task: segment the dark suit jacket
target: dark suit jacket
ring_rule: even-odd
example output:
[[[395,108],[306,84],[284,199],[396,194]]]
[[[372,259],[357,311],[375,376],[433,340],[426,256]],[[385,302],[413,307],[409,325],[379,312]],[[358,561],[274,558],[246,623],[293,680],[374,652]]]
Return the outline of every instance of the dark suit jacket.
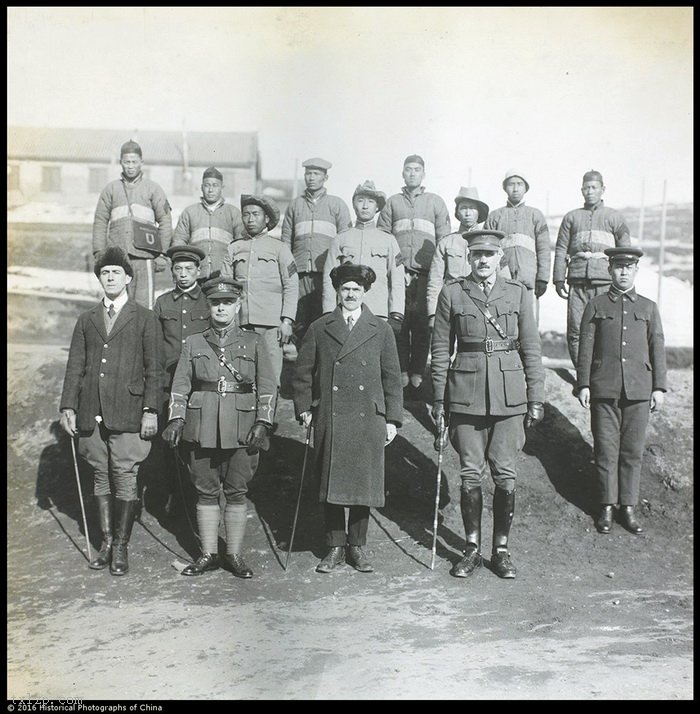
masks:
[[[320,500],[340,505],[364,505],[380,507],[384,505],[384,446],[387,421],[402,425],[403,402],[398,355],[392,330],[385,321],[377,317],[363,304],[361,315],[351,332],[343,321],[341,306],[312,323],[303,340],[296,364],[294,382],[294,401],[297,415],[310,410],[314,413],[314,446],[320,479]]]
[[[623,296],[613,290],[608,293],[594,297],[587,305],[582,316],[577,374],[578,388],[590,387],[592,398],[620,398],[623,392],[629,400],[644,400],[650,398],[652,390],[666,391],[666,361],[663,331],[657,305],[652,301],[639,295],[633,290]]]
[[[159,356],[158,323],[153,312],[129,300],[121,310],[109,335],[105,327],[102,302],[79,316],[72,338],[60,404],[60,409],[71,408],[77,412],[77,428],[86,435],[92,432],[96,424],[95,417],[101,415],[105,426],[112,431],[139,433],[144,406],[158,410],[161,399],[162,372]]]

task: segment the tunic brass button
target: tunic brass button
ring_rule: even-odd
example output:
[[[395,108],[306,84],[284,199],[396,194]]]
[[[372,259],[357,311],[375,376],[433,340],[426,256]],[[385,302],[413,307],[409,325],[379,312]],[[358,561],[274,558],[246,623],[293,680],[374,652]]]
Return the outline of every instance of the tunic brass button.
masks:
[[[101,362],[104,363],[106,363],[107,359],[106,361],[106,358],[102,358]]]
[[[359,390],[362,391],[364,390],[364,386],[363,385],[359,385]]]
[[[333,387],[333,391],[338,391],[338,388],[335,384]]]
[[[108,344],[105,343],[103,346],[104,348],[108,348]]]
[[[104,377],[105,376],[104,373],[100,373],[100,377]]]
[[[365,417],[365,413],[364,412],[360,412],[360,415],[361,417]]]
[[[183,309],[182,312],[184,314],[186,314],[187,310]]]

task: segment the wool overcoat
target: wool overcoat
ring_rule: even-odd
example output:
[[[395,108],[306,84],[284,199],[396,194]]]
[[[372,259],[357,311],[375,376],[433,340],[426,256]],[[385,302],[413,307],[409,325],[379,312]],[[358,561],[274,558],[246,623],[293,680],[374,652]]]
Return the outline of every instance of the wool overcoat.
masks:
[[[140,431],[143,408],[159,409],[161,405],[162,373],[157,318],[153,312],[129,300],[120,311],[109,335],[106,331],[103,302],[80,315],[73,333],[59,409],[70,408],[77,413],[77,428],[86,435],[92,433],[96,424],[95,417],[101,415],[105,427],[112,431],[135,433]]]
[[[317,473],[320,479],[319,501],[343,506],[358,505],[381,507],[385,504],[384,481],[384,451],[387,421],[401,426],[403,405],[399,362],[394,336],[390,327],[363,305],[361,315],[351,331],[343,319],[341,306],[312,323],[303,340],[296,364],[294,383],[294,400],[297,416],[306,411],[313,411],[314,441]]]

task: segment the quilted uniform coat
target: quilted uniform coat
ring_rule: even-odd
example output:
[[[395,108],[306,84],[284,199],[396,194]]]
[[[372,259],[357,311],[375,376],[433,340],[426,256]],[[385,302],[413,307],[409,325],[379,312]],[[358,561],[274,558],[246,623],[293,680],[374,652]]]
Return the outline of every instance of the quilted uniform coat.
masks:
[[[314,441],[317,471],[320,478],[319,501],[345,506],[356,505],[379,507],[384,506],[384,446],[387,421],[401,426],[403,404],[399,362],[394,336],[390,327],[363,305],[361,315],[351,332],[344,321],[340,306],[312,323],[303,340],[296,364],[294,383],[294,402],[297,415],[309,410],[313,411]]]
[[[96,424],[95,417],[101,415],[105,426],[112,431],[135,433],[140,431],[143,408],[159,409],[161,400],[162,376],[158,322],[153,312],[129,300],[120,311],[109,335],[106,333],[103,302],[80,315],[73,333],[59,409],[72,408],[77,413],[77,428],[85,435],[92,433]]]
[[[213,328],[186,338],[175,373],[171,389],[169,419],[185,418],[185,425],[182,437],[184,441],[197,443],[204,448],[235,449],[245,447],[247,434],[257,420],[272,425],[276,402],[277,388],[276,375],[270,357],[260,336],[256,333],[233,325],[221,344]],[[236,369],[243,383],[254,387],[253,391],[245,393],[228,393],[224,396],[212,391],[201,391],[197,386],[202,382],[218,382],[220,378],[233,383],[235,378],[226,366],[220,363],[220,354]]]
[[[471,275],[445,284],[439,296],[432,341],[432,359],[431,368],[435,401],[444,401],[446,411],[475,415],[509,416],[527,413],[527,402],[531,401],[544,403],[544,372],[541,359],[541,344],[535,320],[531,294],[522,283],[497,277],[488,299]],[[449,363],[456,339],[482,343],[486,339],[501,340],[502,338],[481,312],[486,308],[508,337],[520,341],[519,350],[494,352],[489,355],[482,352],[456,352],[453,363]]]

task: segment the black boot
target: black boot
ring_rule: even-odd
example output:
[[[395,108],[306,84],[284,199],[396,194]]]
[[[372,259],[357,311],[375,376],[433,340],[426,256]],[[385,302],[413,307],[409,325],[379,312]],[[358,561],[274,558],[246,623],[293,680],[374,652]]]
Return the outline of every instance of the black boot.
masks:
[[[516,577],[516,569],[510,558],[507,546],[509,533],[513,517],[515,501],[515,490],[508,492],[495,486],[493,501],[493,539],[491,563],[491,569],[498,577],[511,579]]]
[[[611,531],[613,516],[613,505],[607,504],[603,504],[600,508],[600,512],[595,522],[595,526],[599,533],[605,534],[609,534]]]
[[[461,493],[460,505],[465,532],[466,545],[463,558],[452,567],[450,574],[456,577],[469,577],[482,563],[482,558],[480,553],[481,537],[481,523],[483,500],[481,487],[477,487]]]
[[[101,570],[110,564],[113,539],[113,530],[112,495],[101,495],[95,497],[97,503],[100,526],[102,533],[102,543],[99,551],[89,563],[91,569]]]
[[[130,501],[124,501],[119,499],[115,499],[115,514],[116,530],[112,550],[112,559],[110,569],[111,574],[120,576],[126,574],[129,568],[128,561],[128,545],[130,538],[133,525],[140,502],[138,500]]]
[[[621,519],[623,524],[627,530],[634,534],[640,534],[644,532],[644,530],[640,523],[637,521],[634,509],[634,506],[627,505],[625,506],[621,506],[620,513]]]

